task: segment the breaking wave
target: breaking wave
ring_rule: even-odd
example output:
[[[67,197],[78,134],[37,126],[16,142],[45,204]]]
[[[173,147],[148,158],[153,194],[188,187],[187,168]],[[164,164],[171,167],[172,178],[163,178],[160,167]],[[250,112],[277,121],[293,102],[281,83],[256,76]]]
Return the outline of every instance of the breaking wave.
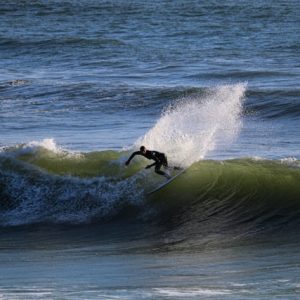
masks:
[[[163,178],[148,170],[141,170],[144,165],[143,161],[134,161],[129,168],[124,168],[124,162],[129,152],[106,151],[74,154],[61,149],[54,151],[37,144],[28,144],[3,149],[0,155],[0,226],[11,226],[38,223],[60,223],[73,224],[101,222],[127,216],[150,219],[160,218],[161,214],[176,214],[183,211],[190,212],[188,219],[199,222],[208,219],[222,220],[221,226],[248,223],[255,225],[274,220],[287,223],[299,221],[300,207],[300,162],[294,158],[288,158],[277,161],[258,159],[238,159],[222,161],[214,161],[204,160],[193,164],[173,182],[160,191],[150,196],[146,194],[161,182]],[[50,140],[42,142],[53,144]]]

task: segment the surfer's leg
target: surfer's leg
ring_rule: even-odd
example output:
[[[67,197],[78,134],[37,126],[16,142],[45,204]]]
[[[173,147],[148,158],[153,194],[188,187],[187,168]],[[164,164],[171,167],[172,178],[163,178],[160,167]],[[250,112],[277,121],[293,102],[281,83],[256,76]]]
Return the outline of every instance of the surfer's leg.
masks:
[[[160,170],[160,169],[162,165],[162,164],[159,163],[155,165],[155,172],[160,175],[164,176],[168,179],[172,178],[171,177],[171,176],[164,172]]]
[[[164,167],[166,167],[167,169],[168,165],[167,157],[165,154],[164,156],[163,163]]]

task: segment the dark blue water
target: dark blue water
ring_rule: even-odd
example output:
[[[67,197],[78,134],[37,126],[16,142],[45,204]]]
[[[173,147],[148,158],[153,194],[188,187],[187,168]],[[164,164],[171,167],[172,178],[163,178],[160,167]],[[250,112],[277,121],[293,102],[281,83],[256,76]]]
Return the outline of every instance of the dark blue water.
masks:
[[[282,1],[101,1],[86,0],[82,1],[9,1],[0,4],[0,196],[1,233],[0,258],[3,271],[0,278],[0,298],[137,299],[273,299],[296,299],[299,292],[299,221],[300,93],[300,2],[292,0]],[[141,162],[124,171],[123,163],[129,154],[119,150],[137,147],[141,143],[167,153],[171,162],[191,167],[178,184],[155,198],[154,203],[167,203],[167,223],[161,213],[135,184],[140,180],[147,186],[159,179],[141,173],[142,179],[133,175],[145,165]],[[202,164],[198,160],[214,160]]]
[[[177,1],[173,2],[119,1],[49,1],[29,2],[9,1],[1,7],[1,115],[1,133],[3,145],[52,137],[60,144],[79,150],[120,148],[131,143],[153,126],[163,109],[168,103],[204,88],[230,83],[247,82],[245,110],[255,116],[255,120],[266,122],[273,140],[279,138],[281,143],[300,144],[294,133],[299,131],[299,38],[298,29],[300,25],[297,1],[260,2],[228,1],[222,4],[217,2]],[[288,151],[285,146],[280,148],[281,156],[297,156],[300,152]],[[263,124],[254,143],[261,145],[265,129]],[[281,133],[281,127],[285,127],[285,139]],[[278,143],[271,141],[267,144],[277,147]],[[261,153],[248,153],[256,156]]]

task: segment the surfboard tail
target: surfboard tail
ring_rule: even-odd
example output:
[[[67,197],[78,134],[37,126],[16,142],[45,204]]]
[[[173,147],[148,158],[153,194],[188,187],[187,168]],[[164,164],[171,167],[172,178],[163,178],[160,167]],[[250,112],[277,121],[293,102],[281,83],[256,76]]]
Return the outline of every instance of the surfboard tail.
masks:
[[[150,195],[160,190],[167,185],[177,178],[177,177],[182,174],[187,170],[185,169],[181,169],[176,175],[172,176],[166,181],[160,185],[156,188],[149,192],[147,195]]]

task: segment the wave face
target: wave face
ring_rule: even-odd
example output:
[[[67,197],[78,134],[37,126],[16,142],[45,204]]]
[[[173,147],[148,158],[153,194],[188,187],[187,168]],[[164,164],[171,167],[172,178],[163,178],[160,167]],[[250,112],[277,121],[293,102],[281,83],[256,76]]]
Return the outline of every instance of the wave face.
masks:
[[[0,158],[0,226],[26,225],[35,223],[74,224],[100,222],[127,217],[148,220],[165,220],[165,214],[178,218],[185,218],[185,222],[199,224],[208,220],[218,222],[219,226],[258,226],[274,223],[279,226],[298,223],[300,210],[300,162],[295,159],[276,161],[245,159],[221,161],[203,161],[195,163],[172,183],[150,197],[146,193],[162,182],[161,177],[145,170],[137,172],[144,164],[143,160],[134,162],[130,168],[125,169],[122,164],[129,153],[112,151],[75,154],[55,148],[52,140],[40,143],[21,145],[3,149]],[[44,148],[48,144],[51,149]]]

